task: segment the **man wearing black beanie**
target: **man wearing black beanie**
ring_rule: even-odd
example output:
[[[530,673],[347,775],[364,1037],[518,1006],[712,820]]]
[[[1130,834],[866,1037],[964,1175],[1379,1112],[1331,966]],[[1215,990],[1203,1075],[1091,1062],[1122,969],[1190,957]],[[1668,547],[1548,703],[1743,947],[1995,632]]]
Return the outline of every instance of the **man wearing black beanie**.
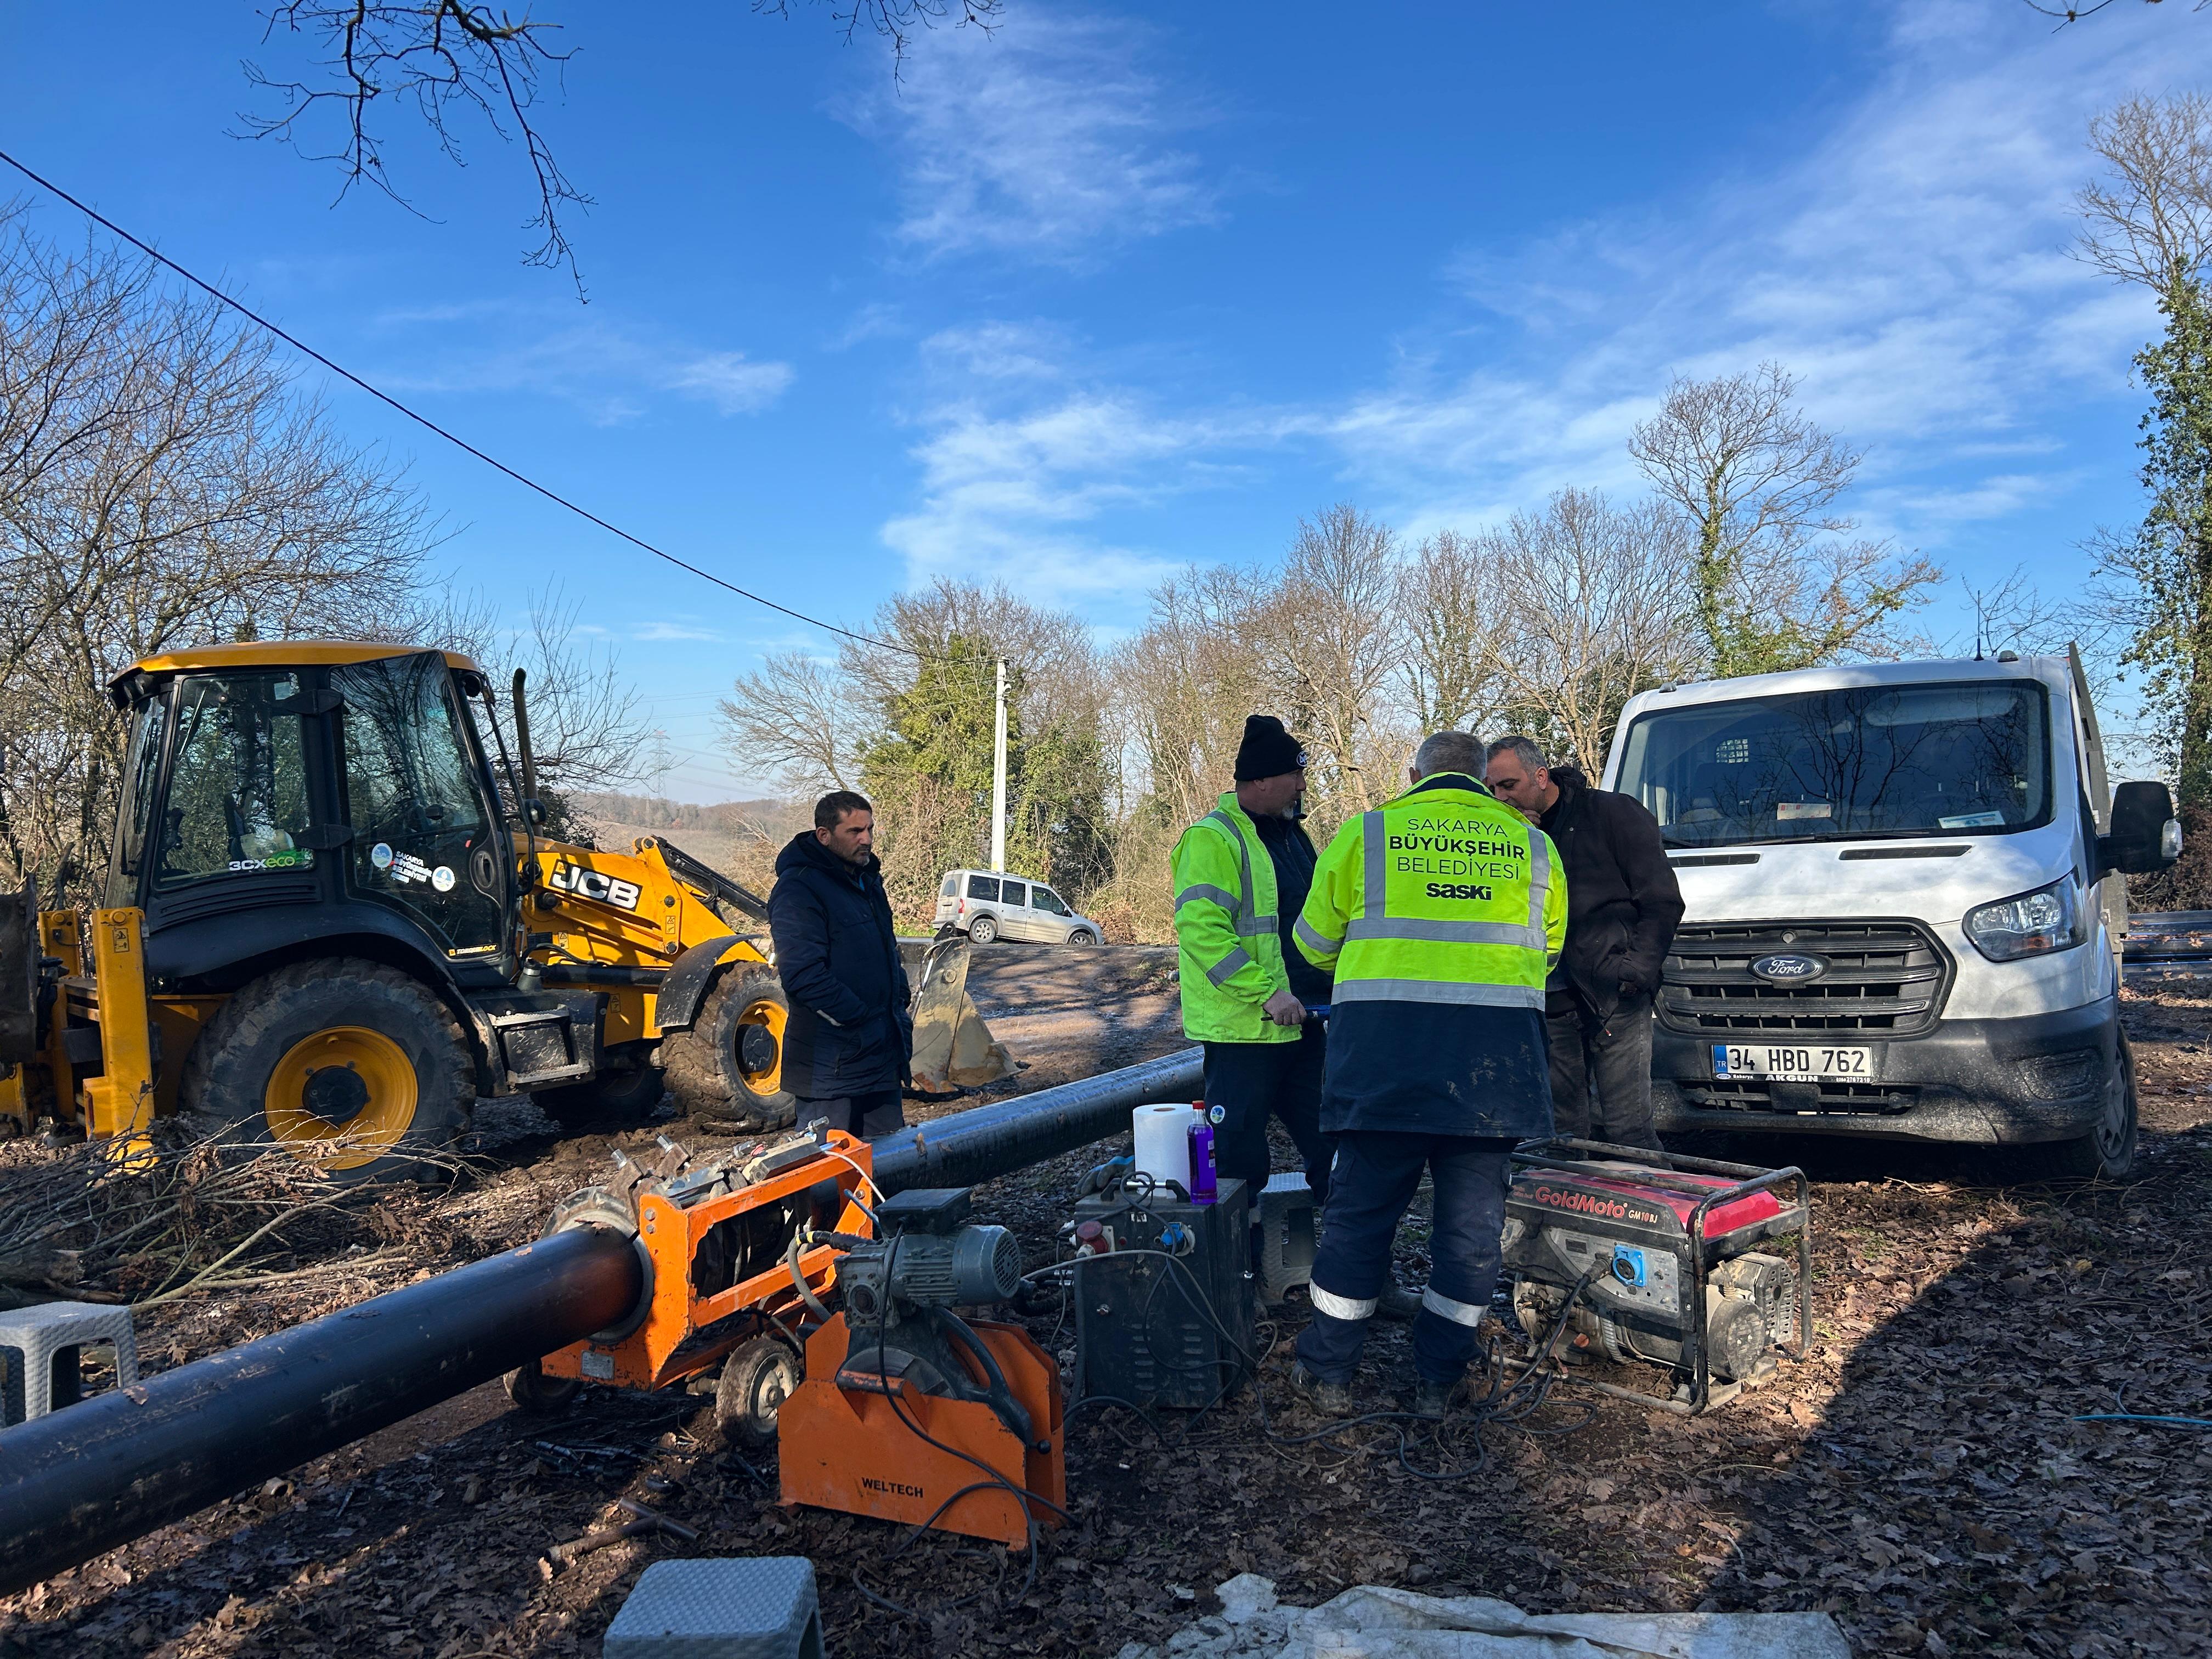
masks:
[[[1308,1011],[1329,1000],[1331,976],[1290,946],[1290,933],[1310,890],[1317,854],[1299,821],[1306,757],[1297,739],[1273,715],[1249,717],[1235,764],[1236,788],[1182,836],[1172,856],[1184,1031],[1205,1047],[1205,1101],[1216,1131],[1216,1161],[1220,1176],[1244,1180],[1255,1202],[1270,1172],[1267,1127],[1270,1114],[1281,1119],[1301,1154],[1316,1203],[1325,1201],[1333,1147],[1318,1126],[1325,1054],[1323,1027]]]

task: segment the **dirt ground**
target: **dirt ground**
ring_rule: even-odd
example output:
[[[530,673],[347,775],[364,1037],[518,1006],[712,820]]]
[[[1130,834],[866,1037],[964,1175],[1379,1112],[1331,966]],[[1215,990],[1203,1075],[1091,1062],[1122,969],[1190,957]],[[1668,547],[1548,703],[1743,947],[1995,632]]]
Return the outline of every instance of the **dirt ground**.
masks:
[[[1357,1582],[1498,1595],[1533,1609],[1823,1608],[1835,1613],[1863,1654],[2095,1656],[2212,1652],[2212,1572],[2205,1553],[2212,1444],[2188,1428],[2075,1419],[2107,1411],[2198,1417],[2212,1406],[2212,1276],[2203,1219],[2212,1192],[2212,984],[2130,991],[2145,1133],[2139,1178],[2125,1187],[2044,1183],[2022,1158],[1741,1139],[1727,1150],[1754,1161],[1805,1161],[1816,1177],[1817,1342],[1809,1358],[1708,1418],[1684,1421],[1565,1385],[1525,1425],[1413,1437],[1384,1422],[1304,1441],[1322,1425],[1291,1406],[1284,1376],[1303,1301],[1267,1326],[1261,1382],[1202,1416],[1083,1411],[1066,1437],[1073,1525],[1047,1534],[1038,1561],[933,1533],[902,1549],[899,1528],[775,1504],[771,1462],[724,1448],[702,1399],[591,1394],[559,1418],[523,1415],[494,1383],[0,1604],[0,1656],[586,1656],[645,1564],[669,1554],[805,1553],[817,1565],[831,1650],[839,1655],[1111,1654],[1212,1608],[1212,1586],[1246,1570],[1273,1577],[1285,1600],[1313,1604]],[[146,1316],[141,1346],[154,1367],[179,1363],[517,1242],[605,1163],[606,1139],[561,1141],[527,1104],[486,1103],[477,1126],[482,1176],[453,1191],[395,1194],[353,1255],[258,1291],[175,1302]],[[1002,946],[979,954],[970,985],[1035,1088],[1178,1047],[1166,952]],[[1092,1151],[979,1188],[979,1214],[1014,1228],[1033,1267],[1048,1261],[1065,1201]],[[543,1553],[614,1517],[628,1496],[699,1530],[696,1546],[641,1538],[550,1570]],[[1362,1389],[1385,1407],[1405,1381],[1403,1328],[1379,1326]],[[1419,1212],[1400,1235],[1399,1278],[1419,1285],[1425,1230]],[[890,1613],[860,1595],[854,1571],[908,1613]],[[1031,1328],[1065,1353],[1049,1315]]]

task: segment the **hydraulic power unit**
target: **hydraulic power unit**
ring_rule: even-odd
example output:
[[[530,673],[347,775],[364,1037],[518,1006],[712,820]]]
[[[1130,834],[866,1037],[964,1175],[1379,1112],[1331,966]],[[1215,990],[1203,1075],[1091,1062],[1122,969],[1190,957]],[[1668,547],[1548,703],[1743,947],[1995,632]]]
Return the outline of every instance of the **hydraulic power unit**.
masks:
[[[1066,1513],[1058,1368],[1019,1326],[960,1318],[954,1306],[997,1304],[1012,1297],[1020,1283],[1019,1249],[1006,1228],[969,1224],[969,1193],[964,1188],[910,1188],[884,1200],[874,1212],[878,1238],[840,1237],[839,1279],[846,1304],[807,1339],[805,1380],[781,1407],[779,1470],[783,1499],[1020,1545]]]
[[[1249,1194],[1241,1180],[1222,1179],[1215,1202],[1199,1205],[1151,1188],[1139,1176],[1078,1200],[1072,1230],[1079,1255],[1070,1272],[1077,1340],[1074,1399],[1104,1395],[1146,1407],[1206,1408],[1231,1393],[1249,1374],[1253,1364],[1254,1279],[1250,1266]]]
[[[1651,1364],[1671,1373],[1672,1392],[1665,1397],[1585,1378],[1603,1391],[1687,1415],[1719,1404],[1773,1374],[1778,1349],[1802,1358],[1810,1338],[1810,1184],[1798,1169],[1765,1170],[1570,1139],[1527,1144],[1516,1156],[1502,1244],[1517,1320],[1532,1338],[1540,1338],[1567,1314],[1575,1351],[1598,1353],[1619,1364]],[[1787,1256],[1757,1247],[1781,1240]]]

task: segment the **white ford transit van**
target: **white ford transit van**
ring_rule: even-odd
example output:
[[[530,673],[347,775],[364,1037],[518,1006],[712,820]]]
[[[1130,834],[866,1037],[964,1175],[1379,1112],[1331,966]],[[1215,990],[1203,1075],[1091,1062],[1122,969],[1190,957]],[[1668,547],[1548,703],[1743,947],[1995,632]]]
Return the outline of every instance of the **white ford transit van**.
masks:
[[[2077,655],[1861,665],[1698,684],[1638,694],[1624,708],[1605,782],[1643,802],[1661,824],[1687,907],[1656,997],[1654,1111],[1660,1129],[1784,1131],[1928,1141],[2046,1145],[2053,1173],[2124,1176],[2135,1153],[2136,1105],[2131,1064],[2118,1017],[2118,950],[2127,926],[2124,874],[2163,868],[2179,855],[2181,835],[2163,783],[2127,782],[2108,794],[2100,736]]]

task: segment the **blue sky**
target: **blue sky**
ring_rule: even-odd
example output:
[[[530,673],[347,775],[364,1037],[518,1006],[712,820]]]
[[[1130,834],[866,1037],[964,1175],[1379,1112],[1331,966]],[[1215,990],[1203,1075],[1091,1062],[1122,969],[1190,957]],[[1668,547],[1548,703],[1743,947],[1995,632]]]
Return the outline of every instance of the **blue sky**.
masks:
[[[2156,324],[2148,305],[2066,256],[2088,115],[2127,94],[2203,87],[2212,65],[2212,24],[2180,5],[2122,4],[2057,33],[2018,0],[1747,5],[1073,6],[1012,0],[1003,27],[923,33],[897,86],[878,42],[842,45],[823,11],[768,19],[733,3],[640,9],[541,0],[574,54],[543,130],[593,208],[572,226],[589,305],[562,275],[523,266],[529,191],[520,156],[464,124],[465,171],[397,122],[387,156],[418,217],[275,145],[229,137],[258,108],[240,60],[292,74],[304,61],[243,3],[0,9],[0,144],[436,419],[652,540],[796,607],[856,625],[890,592],[940,574],[1000,580],[1115,637],[1142,623],[1147,587],[1188,562],[1276,559],[1300,513],[1351,499],[1412,534],[1497,518],[1570,483],[1638,492],[1622,442],[1674,374],[1729,373],[1771,356],[1801,374],[1809,409],[1869,453],[1852,507],[1866,526],[1979,583],[2022,565],[2054,596],[2081,590],[2086,535],[2138,514],[2130,356]],[[712,702],[762,653],[828,638],[660,568],[337,385],[326,396],[344,430],[397,456],[453,531],[441,567],[516,620],[556,581],[621,659],[678,751],[669,794],[706,800],[751,793],[757,781],[714,743]],[[1929,625],[1963,635],[1968,613],[1955,582]],[[79,235],[67,208],[29,196],[42,230]]]

